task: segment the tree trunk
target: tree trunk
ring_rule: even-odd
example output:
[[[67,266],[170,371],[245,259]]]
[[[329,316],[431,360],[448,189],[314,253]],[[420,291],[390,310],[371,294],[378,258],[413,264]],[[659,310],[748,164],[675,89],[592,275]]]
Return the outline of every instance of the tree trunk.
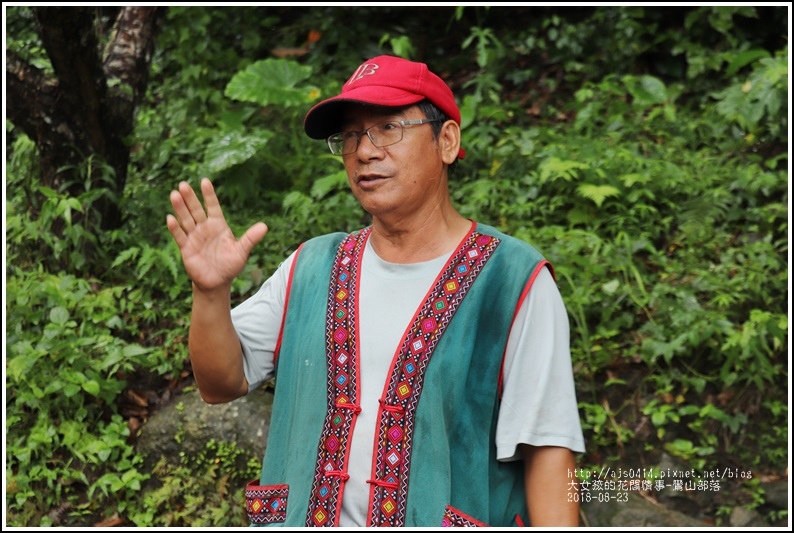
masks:
[[[40,160],[40,181],[46,186],[75,195],[99,188],[104,192],[91,207],[99,218],[98,223],[102,230],[117,229],[123,224],[119,203],[125,185],[130,154],[124,139],[133,131],[136,108],[145,93],[159,15],[163,7],[121,7],[104,51],[100,51],[100,7],[31,7],[41,40],[52,64],[53,76],[30,64],[12,51],[7,50],[7,117],[38,144]]]

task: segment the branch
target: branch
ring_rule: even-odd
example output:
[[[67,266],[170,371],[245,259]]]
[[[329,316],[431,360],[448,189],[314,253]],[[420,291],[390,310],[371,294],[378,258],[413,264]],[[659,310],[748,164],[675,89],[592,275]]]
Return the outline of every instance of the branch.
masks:
[[[105,56],[103,68],[108,80],[116,79],[132,88],[131,102],[136,108],[145,93],[148,81],[149,65],[152,58],[154,47],[154,38],[157,27],[157,18],[161,10],[157,7],[124,7],[119,14],[113,29],[113,33],[105,50]]]
[[[40,69],[28,63],[13,51],[6,49],[6,94],[7,118],[24,132],[31,139],[41,141],[44,130],[48,130],[62,121],[61,117],[55,118],[50,114],[58,111],[56,105],[60,92],[58,83],[56,79],[47,75]],[[67,142],[74,142],[73,134],[67,127],[58,129],[64,135]]]

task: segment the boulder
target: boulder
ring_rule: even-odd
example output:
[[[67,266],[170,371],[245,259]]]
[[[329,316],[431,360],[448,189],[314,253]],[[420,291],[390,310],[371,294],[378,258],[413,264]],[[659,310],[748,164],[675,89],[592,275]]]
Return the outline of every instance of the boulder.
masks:
[[[188,391],[175,398],[149,419],[142,427],[136,446],[145,459],[145,466],[148,471],[163,457],[171,464],[179,464],[181,454],[194,455],[202,451],[210,440],[235,444],[242,453],[240,468],[243,469],[249,457],[263,458],[269,431],[273,395],[271,388],[261,387],[247,395],[228,403],[211,405],[204,402],[197,390]]]

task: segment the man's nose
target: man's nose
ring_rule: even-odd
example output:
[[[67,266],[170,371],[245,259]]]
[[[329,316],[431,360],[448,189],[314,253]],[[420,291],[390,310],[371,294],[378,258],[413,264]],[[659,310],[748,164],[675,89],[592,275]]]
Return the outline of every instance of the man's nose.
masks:
[[[359,143],[357,149],[357,153],[361,159],[368,159],[382,155],[384,152],[383,148],[377,147],[374,143],[369,135],[369,131],[365,133],[362,133],[359,139]]]

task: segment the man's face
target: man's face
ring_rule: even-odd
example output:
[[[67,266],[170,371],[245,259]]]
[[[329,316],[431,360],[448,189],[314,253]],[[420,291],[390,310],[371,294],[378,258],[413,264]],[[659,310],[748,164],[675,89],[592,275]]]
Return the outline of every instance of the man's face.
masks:
[[[362,135],[356,151],[343,157],[352,192],[365,210],[375,217],[384,220],[398,220],[407,216],[421,216],[423,211],[437,206],[439,199],[447,195],[445,171],[437,141],[433,137],[432,124],[404,126],[402,141],[383,147],[374,146],[368,135]],[[383,122],[426,118],[417,106],[397,110],[360,105],[350,105],[345,112],[342,130],[360,132]]]

